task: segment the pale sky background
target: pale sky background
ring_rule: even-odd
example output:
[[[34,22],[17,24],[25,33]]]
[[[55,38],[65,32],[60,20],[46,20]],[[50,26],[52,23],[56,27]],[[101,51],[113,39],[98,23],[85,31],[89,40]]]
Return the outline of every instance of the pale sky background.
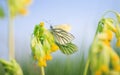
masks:
[[[14,27],[15,25],[15,44],[16,56],[17,56],[23,59],[24,55],[30,56],[31,51],[30,46],[30,36],[32,33],[35,25],[41,23],[39,22],[47,20],[54,25],[61,24],[70,24],[72,27],[71,33],[77,38],[74,41],[75,45],[76,43],[79,48],[79,52],[84,43],[85,47],[84,50],[87,54],[87,52],[92,41],[96,30],[97,24],[99,20],[104,13],[105,12],[109,10],[114,10],[120,12],[120,0],[34,0],[32,5],[29,8],[29,14],[26,16],[18,16],[15,20]],[[7,17],[4,19],[0,19],[0,58],[4,58],[7,59],[8,57],[8,21]],[[7,6],[5,2],[5,0],[0,0],[0,5],[4,7],[5,12],[7,13]],[[46,27],[49,28],[50,24],[46,24]],[[63,54],[58,51],[57,53],[61,55]]]

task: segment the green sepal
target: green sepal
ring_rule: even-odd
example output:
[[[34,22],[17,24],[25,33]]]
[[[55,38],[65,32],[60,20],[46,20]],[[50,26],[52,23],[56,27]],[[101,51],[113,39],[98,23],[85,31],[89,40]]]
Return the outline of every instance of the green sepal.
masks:
[[[101,19],[103,20],[99,21],[98,25],[98,29],[97,30],[99,33],[103,31],[104,19]]]
[[[32,37],[31,42],[31,46],[33,58],[35,56],[37,59],[43,57],[45,55],[45,51],[44,53],[43,47],[40,41],[38,41],[36,37]]]

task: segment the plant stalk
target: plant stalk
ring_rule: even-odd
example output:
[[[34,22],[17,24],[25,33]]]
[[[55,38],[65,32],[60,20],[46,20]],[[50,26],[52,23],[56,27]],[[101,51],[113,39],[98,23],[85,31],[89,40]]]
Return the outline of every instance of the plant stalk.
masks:
[[[89,66],[89,62],[90,62],[88,58],[85,66],[84,74],[82,75],[87,75],[88,68]]]
[[[39,68],[41,69],[41,75],[45,75],[44,67]]]
[[[12,57],[14,60],[15,56],[14,43],[14,29],[13,18],[9,18],[9,22],[8,31],[8,38],[9,50],[9,56],[10,60]]]

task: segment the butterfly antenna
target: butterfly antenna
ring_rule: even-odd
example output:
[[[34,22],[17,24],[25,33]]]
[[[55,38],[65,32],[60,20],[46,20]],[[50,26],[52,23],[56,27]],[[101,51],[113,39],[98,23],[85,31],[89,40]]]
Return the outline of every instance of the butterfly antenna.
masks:
[[[50,28],[53,29],[53,27],[54,26],[50,25]]]
[[[44,21],[48,24],[49,24],[51,29],[53,29],[53,27],[51,23],[46,20]]]
[[[49,21],[45,20],[46,23],[51,25],[51,23]]]

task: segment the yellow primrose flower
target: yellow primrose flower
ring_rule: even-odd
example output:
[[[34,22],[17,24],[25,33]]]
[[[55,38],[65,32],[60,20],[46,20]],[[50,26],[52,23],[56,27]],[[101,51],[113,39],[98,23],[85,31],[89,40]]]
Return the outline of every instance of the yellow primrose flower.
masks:
[[[32,2],[32,0],[24,0],[24,4],[26,5],[30,5]]]
[[[112,58],[112,61],[115,62],[119,61],[119,56],[118,55],[114,55]]]
[[[26,10],[28,9],[26,9],[29,4],[32,3],[32,0],[8,0],[8,4],[9,8],[10,16],[11,17],[13,18],[19,14],[24,15],[26,15],[28,11]]]
[[[111,30],[107,30],[103,32],[107,35],[107,40],[112,40],[113,36],[113,32]]]
[[[44,60],[52,60],[52,56],[50,54],[46,54],[44,58],[46,59]]]
[[[101,70],[99,70],[95,72],[95,75],[102,75],[102,74]]]
[[[120,38],[118,38],[116,44],[117,47],[120,47]]]
[[[114,69],[115,71],[120,72],[120,65],[116,65]]]
[[[114,50],[110,50],[110,53],[111,63],[114,68],[116,65],[120,65],[120,61],[119,57],[115,51]]]
[[[110,47],[110,41],[108,40],[103,40],[103,42],[105,45]]]
[[[45,59],[41,58],[38,60],[38,66],[43,67],[41,66],[46,67],[47,66],[46,61]]]
[[[60,49],[59,48],[55,43],[52,43],[51,48],[51,52],[54,52]]]
[[[40,22],[40,26],[43,27],[44,26],[44,22]]]
[[[101,71],[105,73],[107,73],[109,70],[108,66],[104,65],[101,66]]]
[[[25,9],[20,9],[19,12],[20,14],[25,15],[29,12]]]

